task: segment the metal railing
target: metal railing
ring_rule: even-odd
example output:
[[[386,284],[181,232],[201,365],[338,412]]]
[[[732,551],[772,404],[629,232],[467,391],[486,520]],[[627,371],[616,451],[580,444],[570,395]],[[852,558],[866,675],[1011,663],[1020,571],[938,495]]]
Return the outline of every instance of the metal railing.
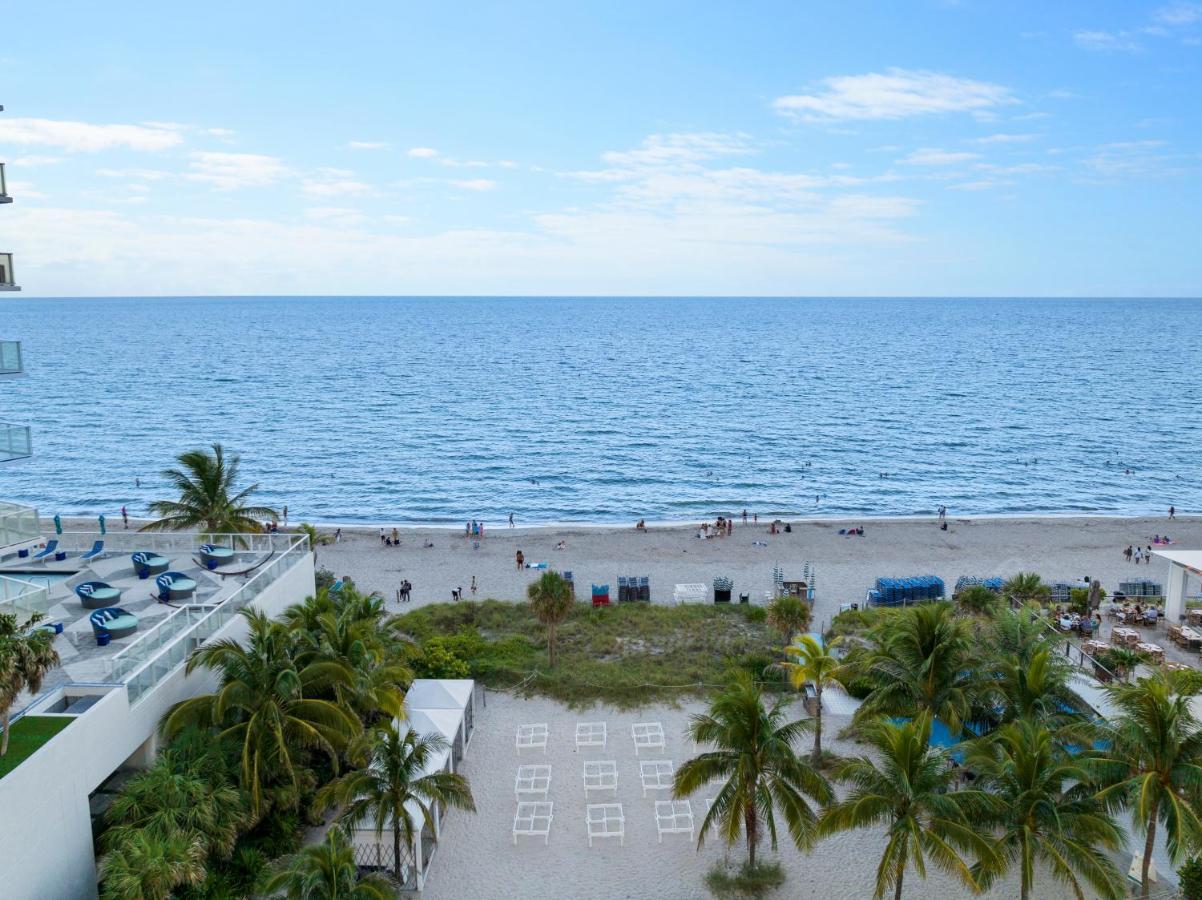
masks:
[[[0,289],[13,290],[19,289],[16,285],[13,271],[12,252],[4,252],[0,254]]]
[[[28,426],[24,426],[0,422],[0,462],[4,462],[27,458],[32,455],[32,440],[31,431]]]
[[[41,530],[37,509],[30,507],[0,501],[0,549],[21,543],[35,540],[41,538]]]
[[[0,613],[17,614],[19,619],[23,620],[36,613],[46,613],[50,604],[48,587],[13,577],[0,575]]]
[[[0,340],[0,376],[20,375],[24,373],[21,345],[20,341],[6,340]]]
[[[0,161],[0,203],[7,202],[12,198],[8,197],[5,172],[5,164]]]

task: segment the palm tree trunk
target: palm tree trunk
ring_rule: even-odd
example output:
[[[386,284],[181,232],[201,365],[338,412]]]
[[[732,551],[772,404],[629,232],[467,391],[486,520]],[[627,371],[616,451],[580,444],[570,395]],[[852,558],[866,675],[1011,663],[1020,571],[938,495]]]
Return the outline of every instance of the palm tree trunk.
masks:
[[[394,873],[396,884],[399,889],[403,884],[401,869],[401,830],[399,824],[394,821],[393,828]]]
[[[548,644],[550,667],[554,668],[555,662],[555,622],[548,623]]]
[[[816,722],[814,747],[813,756],[813,766],[819,766],[821,762],[822,750],[821,740],[822,738],[822,686],[816,683],[816,713],[815,718]]]
[[[7,705],[0,715],[0,729],[1,727],[4,735],[0,739],[0,757],[6,755],[9,743],[10,724],[9,711]]]
[[[904,867],[899,872],[897,877],[894,896],[895,900],[901,900],[902,895],[904,872]]]
[[[1157,802],[1153,807],[1150,814],[1142,864],[1141,877],[1141,897],[1145,900],[1149,897],[1150,888],[1149,873],[1153,850],[1156,828],[1157,816],[1159,803]]]
[[[750,869],[754,868],[755,864],[755,857],[758,834],[758,820],[756,811],[753,803],[748,803],[745,807],[745,825],[749,854],[749,859],[748,864]]]

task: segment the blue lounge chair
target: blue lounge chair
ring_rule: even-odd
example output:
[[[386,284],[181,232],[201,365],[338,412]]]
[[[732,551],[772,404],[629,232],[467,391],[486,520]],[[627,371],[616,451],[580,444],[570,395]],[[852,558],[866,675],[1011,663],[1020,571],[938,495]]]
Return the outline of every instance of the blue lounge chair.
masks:
[[[102,581],[87,581],[76,586],[74,590],[84,608],[92,610],[115,606],[121,599],[122,591]]]
[[[40,560],[44,561],[48,558],[53,557],[57,551],[59,542],[56,538],[48,541],[44,549],[34,554],[32,558],[35,560]]]
[[[121,608],[109,607],[96,610],[88,617],[99,645],[106,645],[111,639],[129,636],[137,630],[139,622],[137,617]]]
[[[80,560],[87,562],[104,555],[104,540],[95,540],[92,549],[80,555]]]
[[[200,562],[209,570],[214,570],[220,565],[228,564],[234,560],[235,550],[228,548],[205,543],[199,549]]]
[[[158,589],[158,599],[164,602],[182,600],[192,597],[197,587],[196,581],[179,572],[165,572],[156,578],[155,583]]]
[[[156,575],[167,571],[171,561],[148,551],[140,551],[132,554],[131,559],[134,570],[138,578],[145,580],[152,574]]]

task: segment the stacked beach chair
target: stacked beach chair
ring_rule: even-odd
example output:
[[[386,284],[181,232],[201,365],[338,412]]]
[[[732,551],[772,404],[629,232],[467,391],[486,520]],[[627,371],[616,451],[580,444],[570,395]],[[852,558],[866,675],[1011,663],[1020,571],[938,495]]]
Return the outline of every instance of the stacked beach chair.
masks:
[[[720,576],[713,579],[713,594],[715,603],[730,603],[733,587],[733,581],[728,577]]]
[[[953,592],[953,596],[960,594],[962,591],[970,587],[980,586],[999,594],[1003,591],[1004,579],[1000,577],[990,577],[960,576],[957,580]]]
[[[625,576],[618,576],[618,603],[641,602],[650,602],[650,592],[649,577]]]
[[[909,605],[942,599],[945,595],[945,586],[943,580],[932,575],[903,578],[878,578],[875,583],[875,589],[868,592],[867,601],[874,606],[887,606],[892,607]]]
[[[1138,580],[1120,582],[1118,588],[1120,592],[1130,598],[1161,598],[1163,594],[1163,588],[1161,583],[1143,579]]]

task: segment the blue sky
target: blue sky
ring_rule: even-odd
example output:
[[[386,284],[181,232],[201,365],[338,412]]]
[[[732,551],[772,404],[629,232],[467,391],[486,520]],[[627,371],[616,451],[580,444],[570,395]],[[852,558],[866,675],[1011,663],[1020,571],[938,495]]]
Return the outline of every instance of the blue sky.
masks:
[[[1199,296],[1202,292],[1202,2],[826,2],[284,3],[21,3],[7,8],[0,60],[0,152],[16,202],[0,209],[0,249],[12,250],[27,295],[150,294],[675,294]]]

